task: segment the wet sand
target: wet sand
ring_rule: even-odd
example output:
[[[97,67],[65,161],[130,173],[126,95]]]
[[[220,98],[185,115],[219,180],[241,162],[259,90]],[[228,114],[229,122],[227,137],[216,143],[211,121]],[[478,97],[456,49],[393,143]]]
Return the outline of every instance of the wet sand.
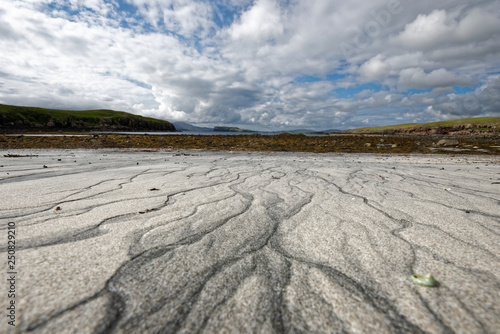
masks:
[[[228,152],[108,149],[104,150],[4,150],[0,152],[0,200],[2,268],[5,277],[7,221],[16,223],[16,327],[9,326],[2,310],[1,333],[246,333],[497,333],[500,329],[500,169],[499,156],[392,155]],[[431,289],[413,284],[410,275],[432,273],[439,284]],[[7,280],[1,279],[2,305],[7,305]]]

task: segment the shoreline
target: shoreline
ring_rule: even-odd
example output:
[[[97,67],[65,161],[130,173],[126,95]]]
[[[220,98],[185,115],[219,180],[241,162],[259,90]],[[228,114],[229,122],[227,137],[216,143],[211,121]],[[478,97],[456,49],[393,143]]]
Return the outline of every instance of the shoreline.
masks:
[[[427,136],[354,135],[347,135],[339,134],[327,136],[308,136],[301,134],[293,134],[265,135],[257,134],[235,135],[202,135],[180,134],[170,135],[90,133],[59,133],[55,134],[36,134],[0,135],[0,149],[88,149],[111,148],[148,149],[201,149],[211,151],[259,151],[282,152],[337,153],[369,153],[408,154],[412,153],[423,154],[441,154],[500,155],[500,138]]]

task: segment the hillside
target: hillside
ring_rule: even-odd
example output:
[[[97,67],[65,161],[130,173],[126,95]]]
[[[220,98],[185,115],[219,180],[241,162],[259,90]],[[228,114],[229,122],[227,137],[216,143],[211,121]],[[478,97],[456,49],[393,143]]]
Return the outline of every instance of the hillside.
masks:
[[[255,131],[245,129],[241,129],[237,127],[216,126],[215,126],[213,130],[213,131],[218,132],[253,132]]]
[[[377,134],[392,135],[396,134],[407,135],[439,135],[462,136],[478,136],[493,137],[500,136],[500,117],[484,117],[482,118],[469,118],[446,121],[427,123],[420,123],[393,125],[389,126],[361,128],[342,131],[342,133],[371,134]]]
[[[34,107],[25,107],[6,105],[0,104],[0,131],[10,131],[14,130],[31,131],[37,130],[50,131],[77,131],[81,130],[120,131],[176,131],[175,126],[167,121],[150,118],[119,111],[107,110],[84,110],[80,111],[38,108]]]

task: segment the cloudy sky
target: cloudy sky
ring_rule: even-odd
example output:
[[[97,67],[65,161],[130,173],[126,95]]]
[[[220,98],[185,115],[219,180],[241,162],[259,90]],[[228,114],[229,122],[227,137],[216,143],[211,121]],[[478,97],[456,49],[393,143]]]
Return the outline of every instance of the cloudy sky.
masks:
[[[304,128],[322,130],[442,120],[466,117],[500,116],[500,1],[453,0],[218,0],[1,0],[0,5],[0,103],[66,109],[115,109],[173,121],[184,121],[203,126],[228,125],[265,130]]]

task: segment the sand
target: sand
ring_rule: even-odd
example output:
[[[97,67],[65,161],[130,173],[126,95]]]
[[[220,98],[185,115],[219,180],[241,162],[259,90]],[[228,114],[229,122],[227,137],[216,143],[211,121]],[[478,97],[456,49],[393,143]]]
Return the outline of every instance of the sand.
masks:
[[[0,301],[2,306],[0,333],[199,333],[500,333],[500,156],[381,155],[180,151],[82,150],[12,150],[0,152],[0,204],[2,273]],[[7,222],[16,224],[16,327],[8,325],[7,237]],[[432,288],[414,285],[410,275],[432,273],[439,285]],[[22,157],[3,157],[10,154]]]

